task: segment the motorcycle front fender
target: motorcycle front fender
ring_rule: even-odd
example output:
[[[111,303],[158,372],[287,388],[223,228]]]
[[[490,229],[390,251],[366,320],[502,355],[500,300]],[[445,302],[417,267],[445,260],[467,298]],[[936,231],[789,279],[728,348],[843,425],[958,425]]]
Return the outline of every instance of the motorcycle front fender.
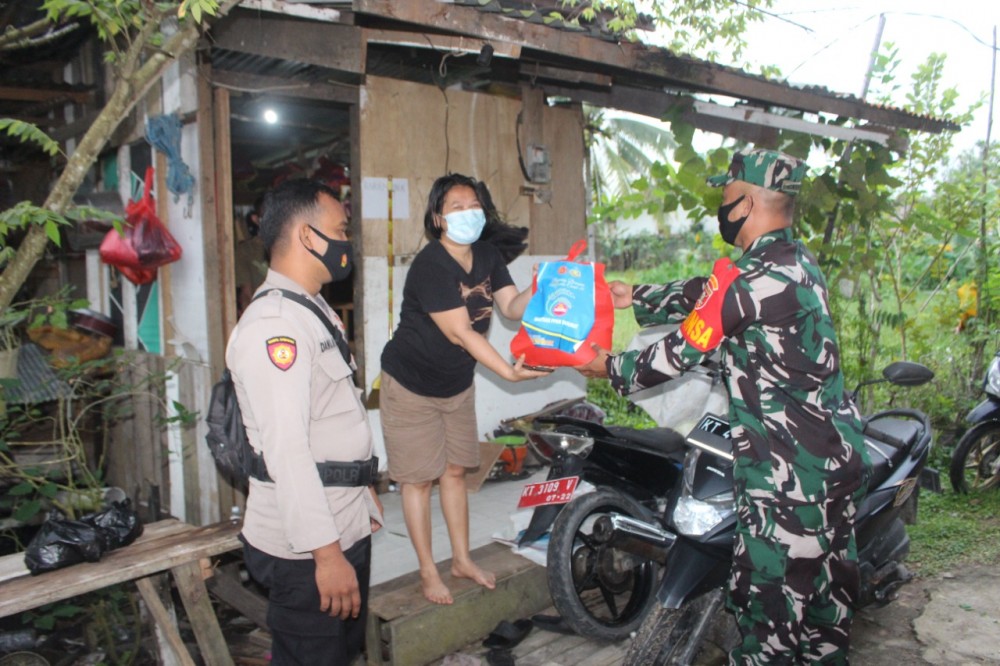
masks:
[[[996,420],[1000,421],[1000,400],[992,398],[987,398],[971,410],[966,417],[967,422],[974,425],[992,420]]]
[[[726,585],[730,573],[732,553],[730,548],[725,550],[707,547],[688,538],[680,537],[672,546],[657,594],[659,603],[666,608],[680,608],[685,601],[713,588]]]
[[[518,547],[522,547],[535,541],[548,532],[564,505],[563,504],[539,506],[535,508],[528,526],[517,542]],[[582,476],[584,465],[584,460],[577,456],[571,455],[560,461],[554,461],[547,476],[547,480],[576,476]]]

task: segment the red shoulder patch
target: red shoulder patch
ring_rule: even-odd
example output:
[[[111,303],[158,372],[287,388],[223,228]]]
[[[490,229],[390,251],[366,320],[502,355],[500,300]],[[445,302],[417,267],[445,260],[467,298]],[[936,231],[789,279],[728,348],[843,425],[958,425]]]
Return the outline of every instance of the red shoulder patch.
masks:
[[[269,338],[266,342],[268,356],[272,363],[280,370],[285,371],[289,369],[294,364],[297,353],[296,341],[292,338],[284,336]]]
[[[707,352],[718,347],[724,335],[722,324],[722,308],[726,293],[730,285],[741,274],[739,269],[728,257],[716,261],[711,275],[706,282],[702,294],[694,308],[682,324],[680,330],[686,341],[701,352]]]

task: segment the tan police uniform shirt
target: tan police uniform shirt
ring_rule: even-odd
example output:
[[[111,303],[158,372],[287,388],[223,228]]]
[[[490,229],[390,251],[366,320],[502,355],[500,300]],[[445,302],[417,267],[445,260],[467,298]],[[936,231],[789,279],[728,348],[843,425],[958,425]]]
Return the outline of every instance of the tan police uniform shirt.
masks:
[[[352,377],[353,368],[346,363],[330,333],[313,311],[285,298],[278,291],[252,303],[240,319],[228,342],[226,361],[231,372],[249,440],[255,450],[262,452],[273,483],[251,478],[242,535],[251,545],[273,556],[289,559],[308,559],[311,551],[339,540],[342,551],[371,533],[371,518],[383,522],[368,487],[323,487],[315,465],[319,462],[364,460],[373,454],[372,436],[367,414]],[[296,282],[271,269],[257,293],[278,287],[310,296],[342,331],[344,327],[319,296],[309,295]]]

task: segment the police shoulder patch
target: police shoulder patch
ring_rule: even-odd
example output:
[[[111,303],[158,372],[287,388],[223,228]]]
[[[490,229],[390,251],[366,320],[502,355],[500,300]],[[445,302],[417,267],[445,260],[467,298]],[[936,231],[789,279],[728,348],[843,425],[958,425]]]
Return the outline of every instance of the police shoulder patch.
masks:
[[[701,296],[693,309],[682,324],[680,331],[685,340],[699,351],[706,352],[714,349],[720,344],[724,334],[722,323],[722,308],[726,292],[731,284],[741,274],[739,269],[729,258],[722,258],[715,263],[711,276],[707,279]]]
[[[270,338],[266,342],[266,346],[269,359],[279,370],[286,371],[294,364],[297,353],[297,348],[295,339],[287,336],[279,336]]]

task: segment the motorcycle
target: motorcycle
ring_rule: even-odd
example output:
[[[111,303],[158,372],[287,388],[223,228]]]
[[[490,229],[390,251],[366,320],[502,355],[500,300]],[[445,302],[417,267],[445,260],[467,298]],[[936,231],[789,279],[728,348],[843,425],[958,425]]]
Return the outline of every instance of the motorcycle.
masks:
[[[522,548],[549,533],[548,558],[548,582],[553,601],[564,622],[578,633],[613,642],[635,631],[654,602],[659,569],[655,562],[639,559],[614,547],[597,545],[589,535],[596,518],[613,513],[651,521],[664,510],[671,492],[679,482],[685,449],[683,434],[665,427],[645,430],[608,426],[564,415],[538,417],[525,437],[533,454],[551,465],[546,481],[524,486],[519,507],[535,507],[529,524],[516,543]],[[577,484],[590,483],[599,490],[574,497]]]
[[[708,413],[688,436],[682,481],[664,512],[651,520],[612,512],[595,522],[592,539],[598,547],[611,546],[632,556],[635,565],[651,560],[663,564],[663,574],[656,593],[658,601],[645,617],[625,656],[625,664],[690,664],[706,642],[716,642],[719,649],[728,651],[738,638],[734,619],[721,611],[729,579],[736,522],[732,480],[733,451],[727,420]],[[885,604],[893,600],[895,591],[912,577],[903,563],[910,547],[903,520],[908,515],[915,515],[919,479],[929,453],[932,436],[928,417],[915,409],[889,409],[864,418],[864,438],[873,466],[867,495],[858,503],[855,526],[862,586],[856,607]],[[918,363],[896,362],[885,368],[882,379],[865,382],[852,394],[855,400],[862,385],[886,381],[899,386],[917,386],[933,379],[933,372]]]
[[[983,390],[987,397],[967,414],[966,421],[972,425],[960,439],[952,455],[950,470],[950,481],[955,492],[965,492],[995,488],[1000,484],[1000,352],[997,352],[988,369],[983,382]],[[972,472],[971,479],[967,474],[968,470]]]

